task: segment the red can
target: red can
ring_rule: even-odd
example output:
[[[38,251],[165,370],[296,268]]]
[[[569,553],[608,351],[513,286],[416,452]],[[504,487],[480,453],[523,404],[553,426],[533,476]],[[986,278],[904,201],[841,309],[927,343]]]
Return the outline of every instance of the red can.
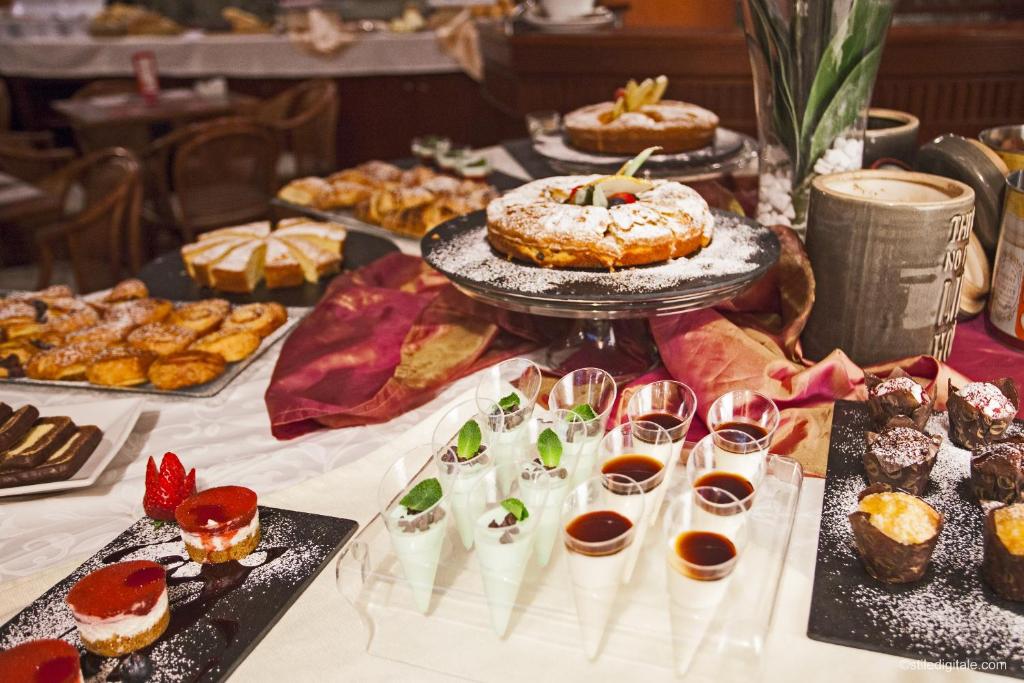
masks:
[[[160,89],[155,54],[150,51],[141,51],[133,54],[132,60],[139,93],[148,104],[154,104],[159,96]]]

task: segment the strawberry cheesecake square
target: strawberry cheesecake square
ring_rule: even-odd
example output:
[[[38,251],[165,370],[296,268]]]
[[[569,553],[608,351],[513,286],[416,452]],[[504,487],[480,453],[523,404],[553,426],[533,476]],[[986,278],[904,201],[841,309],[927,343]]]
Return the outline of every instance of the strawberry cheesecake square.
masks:
[[[256,494],[248,488],[236,486],[223,486],[204,490],[186,500],[177,507],[175,516],[181,530],[181,536],[191,559],[198,563],[221,563],[244,558],[256,548],[261,537]]]
[[[77,582],[68,593],[66,601],[72,612],[82,643],[87,650],[100,655],[110,657],[123,655],[145,647],[158,639],[167,627],[170,618],[165,569],[158,563],[145,560],[135,560],[108,565],[89,574]]]
[[[83,678],[81,671],[78,650],[66,641],[54,639],[30,641],[0,652],[0,681],[5,681],[32,683],[83,683]]]

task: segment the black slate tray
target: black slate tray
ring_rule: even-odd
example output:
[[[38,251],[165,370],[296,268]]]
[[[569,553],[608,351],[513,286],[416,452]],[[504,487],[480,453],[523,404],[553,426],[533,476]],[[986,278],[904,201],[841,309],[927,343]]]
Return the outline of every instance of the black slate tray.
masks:
[[[182,681],[210,683],[225,680],[357,530],[357,524],[350,520],[259,506],[262,537],[256,551],[242,561],[202,567],[188,560],[177,526],[170,523],[159,527],[144,517],[0,628],[0,651],[33,638],[62,638],[81,649],[83,674],[88,681],[118,680],[117,669],[123,658],[105,658],[84,652],[64,598],[75,582],[88,573],[109,563],[133,559],[152,559],[167,567],[171,623],[158,641],[140,651],[147,656],[154,669],[148,681],[168,683]]]
[[[957,662],[962,665],[995,666],[985,671],[1024,679],[1024,604],[1003,600],[993,593],[978,574],[982,555],[982,511],[969,494],[966,483],[969,453],[944,440],[925,499],[945,516],[946,521],[928,573],[919,583],[890,587],[871,578],[862,567],[853,543],[847,516],[856,506],[856,495],[868,485],[863,473],[864,432],[870,425],[865,405],[859,402],[837,401],[835,405],[808,632],[810,638],[835,644],[930,661]],[[945,414],[933,416],[928,428],[931,433],[944,433],[947,424]]]

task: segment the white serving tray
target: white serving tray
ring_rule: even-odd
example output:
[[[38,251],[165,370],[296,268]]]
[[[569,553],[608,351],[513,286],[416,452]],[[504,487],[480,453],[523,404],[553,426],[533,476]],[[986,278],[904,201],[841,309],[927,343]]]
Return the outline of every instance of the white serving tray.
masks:
[[[358,612],[366,626],[367,650],[372,655],[471,680],[504,683],[511,680],[548,680],[553,664],[606,680],[619,676],[638,681],[673,681],[672,640],[669,618],[664,548],[659,521],[648,530],[632,582],[621,587],[600,654],[594,662],[585,658],[563,546],[557,541],[549,566],[540,569],[532,559],[522,584],[507,637],[501,640],[494,634],[478,565],[449,528],[428,615],[419,614],[391,546],[389,535],[379,514],[359,533],[337,562],[338,588]],[[789,458],[772,454],[752,512],[748,545],[734,573],[730,591],[704,637],[685,681],[757,680],[803,479],[801,465]],[[671,498],[685,492],[685,465],[678,463],[662,512]]]

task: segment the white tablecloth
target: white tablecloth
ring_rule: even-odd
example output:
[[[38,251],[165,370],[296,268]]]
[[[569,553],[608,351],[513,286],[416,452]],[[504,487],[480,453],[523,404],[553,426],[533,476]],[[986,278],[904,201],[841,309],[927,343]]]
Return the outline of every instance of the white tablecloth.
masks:
[[[175,77],[295,78],[450,73],[462,71],[457,62],[442,50],[433,31],[413,34],[374,33],[359,35],[353,43],[332,56],[316,55],[298,47],[283,35],[206,35],[195,33],[167,37],[139,36],[116,38],[94,38],[87,35],[20,38],[0,37],[0,74],[35,78],[89,78],[133,75],[131,55],[142,50],[154,51],[160,74]]]

